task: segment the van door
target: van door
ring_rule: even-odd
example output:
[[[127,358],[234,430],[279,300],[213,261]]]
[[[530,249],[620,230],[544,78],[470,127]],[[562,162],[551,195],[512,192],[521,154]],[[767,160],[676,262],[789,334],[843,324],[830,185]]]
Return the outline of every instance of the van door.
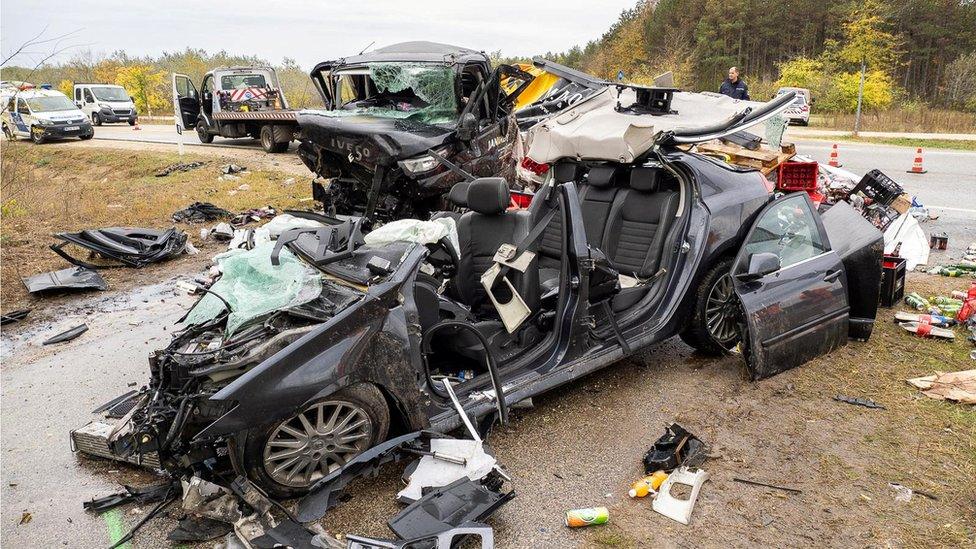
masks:
[[[11,118],[14,123],[14,132],[22,136],[29,136],[32,117],[29,109],[25,101],[21,98],[17,98],[16,105],[16,111],[11,113]]]
[[[189,77],[183,74],[173,73],[173,94],[174,116],[177,126],[182,129],[195,128],[200,112],[200,101],[198,92]]]
[[[759,214],[735,260],[732,269],[733,286],[742,306],[747,330],[744,353],[752,379],[760,379],[797,366],[845,344],[847,340],[849,311],[846,274],[840,257],[831,248],[820,217],[806,193],[794,193],[772,202]]]

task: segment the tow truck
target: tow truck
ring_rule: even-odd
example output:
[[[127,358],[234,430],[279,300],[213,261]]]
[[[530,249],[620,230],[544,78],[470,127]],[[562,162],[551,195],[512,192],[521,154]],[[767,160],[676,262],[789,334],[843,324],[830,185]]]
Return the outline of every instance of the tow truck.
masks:
[[[203,77],[199,92],[188,75],[174,73],[172,79],[175,122],[179,133],[191,128],[195,129],[201,143],[212,143],[216,135],[226,138],[248,138],[259,139],[264,150],[270,153],[285,152],[298,131],[296,111],[290,109],[274,69],[270,67],[226,67],[212,70]]]

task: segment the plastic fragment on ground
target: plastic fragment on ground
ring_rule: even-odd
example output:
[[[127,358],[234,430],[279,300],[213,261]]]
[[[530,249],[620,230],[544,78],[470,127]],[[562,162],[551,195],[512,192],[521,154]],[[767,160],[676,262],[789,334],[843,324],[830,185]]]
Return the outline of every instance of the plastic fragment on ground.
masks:
[[[915,378],[906,380],[910,384],[922,390],[923,394],[931,398],[941,400],[950,400],[966,404],[976,404],[976,369],[946,373],[938,372],[933,375]]]
[[[708,479],[709,475],[706,471],[699,469],[691,470],[686,467],[681,467],[670,474],[668,478],[661,486],[659,493],[653,502],[652,507],[656,512],[683,524],[689,524],[694,507],[702,486]],[[687,500],[678,499],[671,495],[671,489],[676,484],[682,484],[691,487],[691,493]]]
[[[57,334],[46,340],[41,344],[46,345],[70,341],[78,337],[88,330],[87,324],[81,324],[61,333]]]
[[[29,293],[35,293],[48,291],[69,290],[79,290],[90,289],[105,290],[109,287],[102,277],[96,271],[83,267],[72,267],[62,270],[38,274],[22,279]]]

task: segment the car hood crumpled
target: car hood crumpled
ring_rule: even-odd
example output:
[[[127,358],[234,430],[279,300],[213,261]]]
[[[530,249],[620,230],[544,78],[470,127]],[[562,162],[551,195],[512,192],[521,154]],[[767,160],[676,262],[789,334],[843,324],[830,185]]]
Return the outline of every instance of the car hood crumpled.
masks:
[[[633,89],[610,87],[537,124],[528,130],[528,157],[539,163],[550,163],[558,159],[567,157],[588,160],[600,160],[629,163],[652,147],[658,133],[711,126],[729,119],[748,108],[757,109],[765,104],[758,102],[737,100],[715,93],[675,92],[671,104],[673,113],[665,115],[637,114],[618,109],[618,105],[628,105],[634,103],[636,95]],[[753,124],[742,125],[737,131],[763,122],[759,120]]]

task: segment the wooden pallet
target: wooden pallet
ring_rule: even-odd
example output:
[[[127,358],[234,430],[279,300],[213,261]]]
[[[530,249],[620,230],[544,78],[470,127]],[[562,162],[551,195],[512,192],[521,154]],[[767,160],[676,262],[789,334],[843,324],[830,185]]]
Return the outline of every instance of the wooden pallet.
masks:
[[[763,148],[756,150],[750,150],[736,145],[717,142],[708,142],[697,145],[698,152],[723,155],[729,158],[729,163],[736,165],[754,168],[760,170],[764,175],[768,175],[772,172],[783,162],[787,161],[795,155],[795,146],[791,143],[784,143],[779,152]]]

